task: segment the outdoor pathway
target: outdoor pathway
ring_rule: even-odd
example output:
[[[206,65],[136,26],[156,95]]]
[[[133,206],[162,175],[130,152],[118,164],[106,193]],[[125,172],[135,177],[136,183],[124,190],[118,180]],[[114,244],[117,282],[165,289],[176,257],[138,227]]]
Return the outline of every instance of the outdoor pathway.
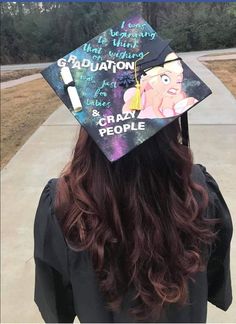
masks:
[[[33,299],[34,277],[33,244],[33,225],[35,213],[42,190],[50,178],[57,177],[67,161],[71,158],[74,146],[79,133],[79,126],[77,122],[65,107],[62,106],[50,116],[27,141],[5,167],[1,172],[2,194],[2,219],[1,224],[2,246],[2,290],[2,323],[32,323],[43,322]],[[219,185],[232,214],[235,229],[235,217],[236,211],[235,190],[236,174],[235,170],[236,160],[236,100],[219,79],[197,60],[198,56],[206,55],[209,51],[202,52],[180,53],[186,62],[209,86],[214,93],[190,112],[190,131],[191,147],[194,153],[195,161],[206,166],[207,170],[214,176]],[[208,322],[217,323],[233,323],[235,319],[236,299],[235,295],[233,304],[226,313],[209,304],[208,317]],[[231,258],[231,265],[233,289],[236,292],[236,258]],[[231,255],[236,255],[236,237],[233,237]]]
[[[19,78],[19,79],[12,80],[0,83],[1,90],[4,89],[16,86],[20,84],[32,81],[43,77],[42,76],[40,73],[36,73],[38,74],[35,74]]]
[[[199,58],[200,61],[209,61],[226,60],[235,60],[236,58],[236,53],[231,53],[233,54],[229,54],[219,55],[221,54],[210,56],[211,55],[207,55],[200,57]]]
[[[48,63],[37,63],[19,64],[1,65],[1,71],[5,72],[6,71],[13,71],[25,69],[36,69],[40,68],[44,69],[45,68],[54,62],[50,62]]]

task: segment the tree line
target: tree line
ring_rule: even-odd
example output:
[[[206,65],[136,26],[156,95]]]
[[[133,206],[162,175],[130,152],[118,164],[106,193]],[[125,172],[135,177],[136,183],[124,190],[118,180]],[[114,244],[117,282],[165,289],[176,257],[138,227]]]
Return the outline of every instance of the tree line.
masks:
[[[128,2],[112,3],[96,2],[90,3],[82,2],[1,2],[1,64],[4,64],[53,61],[73,50],[106,29],[116,24],[124,18],[134,13],[141,13],[156,30],[162,38],[172,39],[171,45],[175,51],[188,51],[219,48],[227,48],[236,46],[236,3],[178,3]]]

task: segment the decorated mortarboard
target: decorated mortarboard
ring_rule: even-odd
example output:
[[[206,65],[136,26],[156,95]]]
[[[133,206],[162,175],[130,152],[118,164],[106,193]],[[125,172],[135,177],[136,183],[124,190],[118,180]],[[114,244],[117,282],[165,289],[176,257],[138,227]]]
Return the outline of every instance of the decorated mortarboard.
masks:
[[[123,21],[115,27],[108,29],[99,35],[63,57],[41,72],[43,76],[77,120],[87,131],[110,161],[115,161],[122,157],[134,148],[139,145],[208,96],[212,92],[169,46],[169,40],[163,40],[151,26],[140,16],[134,16]]]

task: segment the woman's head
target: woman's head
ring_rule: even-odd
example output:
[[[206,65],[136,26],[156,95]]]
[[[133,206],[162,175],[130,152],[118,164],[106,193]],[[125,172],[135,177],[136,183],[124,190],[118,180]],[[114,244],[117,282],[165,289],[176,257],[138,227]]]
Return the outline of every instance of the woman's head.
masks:
[[[105,297],[109,308],[114,311],[119,310],[124,296],[128,289],[132,287],[134,291],[133,307],[129,311],[138,319],[156,319],[165,305],[178,302],[183,304],[187,299],[187,281],[194,277],[195,273],[203,269],[202,246],[209,244],[213,240],[213,235],[206,220],[202,216],[207,204],[207,194],[201,186],[193,182],[191,177],[192,167],[192,155],[188,147],[182,145],[178,120],[167,126],[121,159],[113,163],[109,162],[85,130],[81,128],[81,134],[76,144],[72,160],[62,173],[58,184],[56,200],[56,214],[61,223],[66,238],[71,247],[79,251],[86,249],[90,253],[100,286]]]

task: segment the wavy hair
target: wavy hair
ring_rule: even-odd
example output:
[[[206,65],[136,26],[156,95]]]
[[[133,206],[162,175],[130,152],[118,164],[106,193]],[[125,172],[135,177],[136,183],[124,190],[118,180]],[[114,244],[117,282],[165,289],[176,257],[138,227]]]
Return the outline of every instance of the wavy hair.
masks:
[[[193,164],[191,151],[188,147],[181,144],[181,139],[179,121],[177,120],[167,126],[119,160],[113,163],[109,162],[86,131],[82,128],[74,150],[72,159],[60,174],[55,201],[55,211],[67,242],[71,249],[78,251],[86,250],[90,253],[100,288],[105,297],[107,308],[115,312],[120,310],[125,295],[130,287],[134,290],[132,305],[129,310],[130,316],[137,320],[159,319],[167,304],[177,303],[182,306],[187,303],[188,289],[188,279],[194,280],[194,274],[205,269],[206,261],[203,251],[204,246],[209,247],[216,235],[213,231],[213,221],[203,216],[208,204],[208,193],[200,184],[194,183],[191,176]]]

